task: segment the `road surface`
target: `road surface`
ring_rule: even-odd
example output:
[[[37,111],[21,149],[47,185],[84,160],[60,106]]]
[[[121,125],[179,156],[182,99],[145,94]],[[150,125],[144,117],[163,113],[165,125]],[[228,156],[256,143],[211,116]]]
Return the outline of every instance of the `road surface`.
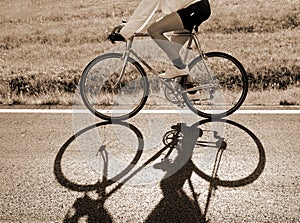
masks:
[[[161,114],[139,114],[123,125],[102,123],[96,119],[79,118],[72,114],[16,113],[0,113],[1,128],[0,133],[0,177],[1,181],[0,192],[0,222],[92,222],[201,222],[205,219],[211,222],[300,222],[300,174],[299,167],[300,155],[299,148],[300,140],[299,136],[300,114],[236,114],[227,118],[228,123],[220,122],[216,124],[194,117],[187,119],[175,115]],[[168,150],[158,153],[166,145],[162,143],[164,136],[168,144],[172,138],[172,133],[166,134],[177,122],[186,122],[188,126],[194,124],[194,129],[204,129],[202,137],[198,138],[192,162],[176,163],[180,153],[174,155],[166,168],[161,161]],[[218,171],[218,178],[211,178],[214,161],[213,151],[217,151],[217,140],[222,138],[225,148]],[[182,146],[190,149],[190,145],[182,142]],[[209,141],[209,134],[213,135],[214,141]],[[172,162],[176,169],[169,168]],[[98,122],[97,126],[90,125]]]

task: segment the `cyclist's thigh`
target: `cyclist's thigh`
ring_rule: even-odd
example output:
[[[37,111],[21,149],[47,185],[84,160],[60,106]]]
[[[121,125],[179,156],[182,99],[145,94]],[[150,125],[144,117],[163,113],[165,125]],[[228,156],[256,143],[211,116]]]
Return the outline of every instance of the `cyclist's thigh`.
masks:
[[[150,35],[154,33],[154,34],[158,33],[161,34],[166,32],[182,30],[184,29],[183,24],[180,17],[177,12],[175,12],[165,16],[151,24],[148,28],[148,32]]]

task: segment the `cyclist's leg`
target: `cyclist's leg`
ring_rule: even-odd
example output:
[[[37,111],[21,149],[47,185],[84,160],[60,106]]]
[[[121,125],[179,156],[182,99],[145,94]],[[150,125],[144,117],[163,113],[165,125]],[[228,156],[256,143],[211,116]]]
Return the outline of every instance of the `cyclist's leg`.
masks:
[[[152,39],[156,42],[161,49],[167,54],[170,59],[174,64],[176,66],[179,68],[184,68],[185,66],[182,61],[180,57],[179,52],[181,47],[187,40],[187,38],[178,38],[172,39],[172,43],[164,34],[164,33],[174,31],[184,30],[184,27],[181,19],[177,12],[176,12],[169,14],[151,24],[148,28],[147,30]]]
[[[175,43],[174,46],[174,47],[178,54],[179,56],[179,53],[182,47],[187,41],[189,37],[190,36],[183,35],[179,36],[181,35],[172,35],[170,39],[171,39],[171,42]],[[179,32],[187,32],[189,31],[185,29],[181,31]]]

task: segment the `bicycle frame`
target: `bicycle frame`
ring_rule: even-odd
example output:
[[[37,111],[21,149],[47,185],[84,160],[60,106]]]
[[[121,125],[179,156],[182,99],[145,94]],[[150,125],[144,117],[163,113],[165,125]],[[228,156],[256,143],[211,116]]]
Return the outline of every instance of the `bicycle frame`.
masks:
[[[147,69],[155,75],[156,75],[160,74],[153,68],[141,57],[132,49],[133,42],[135,38],[147,37],[151,37],[146,33],[137,33],[131,37],[127,43],[126,46],[122,59],[124,61],[120,76],[115,86],[119,83],[123,76],[127,63],[130,54],[134,55]],[[189,54],[189,51],[192,50],[192,44],[194,43],[199,55],[203,60],[204,58],[204,53],[201,47],[200,42],[197,36],[194,32],[173,32],[175,33],[170,33],[171,36],[188,36],[189,38],[187,42],[186,51],[184,57],[184,63],[187,63],[187,59]],[[209,72],[209,71],[205,63],[204,62],[206,70]]]

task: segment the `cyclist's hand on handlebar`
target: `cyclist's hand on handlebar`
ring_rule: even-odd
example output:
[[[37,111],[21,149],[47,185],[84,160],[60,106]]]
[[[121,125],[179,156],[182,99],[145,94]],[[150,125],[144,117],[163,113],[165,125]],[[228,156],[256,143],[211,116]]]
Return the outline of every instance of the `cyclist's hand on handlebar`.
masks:
[[[126,41],[126,40],[120,33],[121,30],[124,26],[124,24],[120,24],[122,25],[119,25],[113,28],[113,29],[109,35],[108,34],[108,38],[113,44],[117,41]]]
[[[108,37],[109,41],[110,40],[114,45],[116,41],[126,41],[126,39],[119,33],[111,33]]]
[[[119,25],[117,25],[117,26],[113,28],[112,32],[116,33],[120,33],[121,29],[126,25],[123,23]]]

